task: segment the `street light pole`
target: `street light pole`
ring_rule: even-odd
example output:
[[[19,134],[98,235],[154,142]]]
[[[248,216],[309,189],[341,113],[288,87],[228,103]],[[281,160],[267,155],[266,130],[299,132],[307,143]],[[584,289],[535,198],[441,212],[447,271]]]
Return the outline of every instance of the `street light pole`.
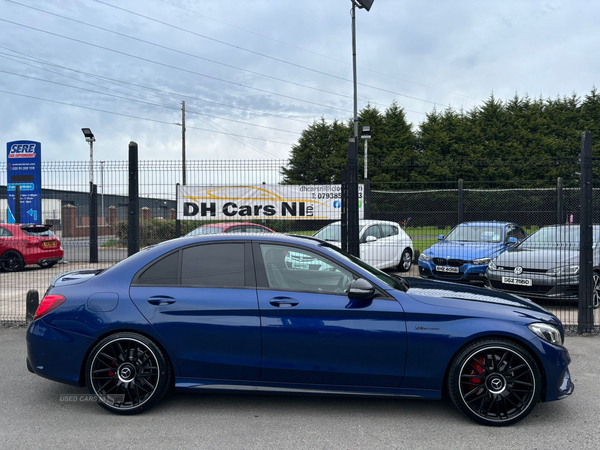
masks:
[[[90,193],[92,192],[93,186],[93,143],[95,142],[95,138],[90,128],[82,128],[82,131],[87,142],[89,143],[90,147]]]

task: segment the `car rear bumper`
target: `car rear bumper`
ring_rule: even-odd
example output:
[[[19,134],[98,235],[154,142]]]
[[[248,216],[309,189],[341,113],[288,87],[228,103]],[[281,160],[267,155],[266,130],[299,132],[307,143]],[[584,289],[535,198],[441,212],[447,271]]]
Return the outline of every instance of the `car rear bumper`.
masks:
[[[83,383],[81,376],[81,370],[88,350],[95,341],[91,338],[52,327],[43,322],[42,318],[31,323],[28,329],[26,337],[27,343],[27,366],[30,371],[45,378],[64,383],[79,386]]]

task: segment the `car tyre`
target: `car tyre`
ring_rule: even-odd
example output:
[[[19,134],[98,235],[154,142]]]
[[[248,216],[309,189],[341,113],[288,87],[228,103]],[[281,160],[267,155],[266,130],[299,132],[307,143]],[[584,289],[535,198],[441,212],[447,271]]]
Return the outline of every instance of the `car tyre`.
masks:
[[[491,426],[504,426],[511,425],[525,418],[534,408],[539,400],[542,388],[541,375],[538,365],[527,350],[521,346],[509,340],[499,338],[497,339],[482,339],[472,343],[460,351],[451,364],[448,377],[448,391],[453,402],[465,415],[476,422]]]
[[[600,307],[600,271],[594,269],[593,274],[593,303],[592,305],[594,309],[596,309]]]
[[[410,249],[406,248],[403,252],[401,256],[400,261],[397,267],[398,271],[403,272],[408,272],[410,269],[412,265],[412,253]]]
[[[148,410],[153,406],[166,394],[170,387],[172,374],[169,362],[160,349],[153,341],[140,334],[128,332],[121,332],[106,337],[95,346],[91,352],[86,364],[86,384],[91,394],[97,397],[97,403],[104,408],[114,413],[126,415],[136,414]]]
[[[4,253],[0,258],[0,266],[4,271],[9,272],[15,272],[22,271],[25,265],[23,257],[16,251],[10,250]]]

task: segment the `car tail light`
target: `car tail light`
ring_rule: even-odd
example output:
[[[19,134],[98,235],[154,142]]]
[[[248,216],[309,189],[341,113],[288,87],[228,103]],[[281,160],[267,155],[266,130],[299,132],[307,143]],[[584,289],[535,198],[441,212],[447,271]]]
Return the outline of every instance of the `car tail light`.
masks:
[[[38,238],[27,238],[27,247],[32,247],[37,246],[41,244],[41,240]]]
[[[66,298],[61,295],[46,295],[38,307],[34,317],[34,321],[39,318],[53,310],[65,302]]]

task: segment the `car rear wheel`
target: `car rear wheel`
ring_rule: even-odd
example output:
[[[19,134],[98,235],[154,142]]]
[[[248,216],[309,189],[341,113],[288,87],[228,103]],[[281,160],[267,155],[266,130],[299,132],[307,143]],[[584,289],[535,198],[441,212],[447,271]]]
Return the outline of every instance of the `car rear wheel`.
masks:
[[[412,254],[411,250],[407,248],[403,252],[399,263],[397,267],[397,269],[401,272],[405,272],[409,271],[412,265]]]
[[[171,382],[171,372],[169,363],[158,346],[145,336],[134,333],[124,332],[108,336],[95,346],[91,353],[86,365],[86,381],[89,391],[96,396],[98,404],[111,412],[122,414],[135,414],[149,409],[161,399],[167,391]]]
[[[25,266],[23,257],[16,251],[10,250],[3,254],[0,258],[0,266],[4,271],[11,272],[17,272],[23,270],[24,266]]]
[[[501,339],[483,339],[470,344],[458,354],[451,365],[448,378],[448,390],[453,402],[466,416],[479,423],[492,426],[504,426],[513,424],[525,418],[533,409],[539,400],[541,391],[541,375],[537,363],[524,348],[512,341]]]

